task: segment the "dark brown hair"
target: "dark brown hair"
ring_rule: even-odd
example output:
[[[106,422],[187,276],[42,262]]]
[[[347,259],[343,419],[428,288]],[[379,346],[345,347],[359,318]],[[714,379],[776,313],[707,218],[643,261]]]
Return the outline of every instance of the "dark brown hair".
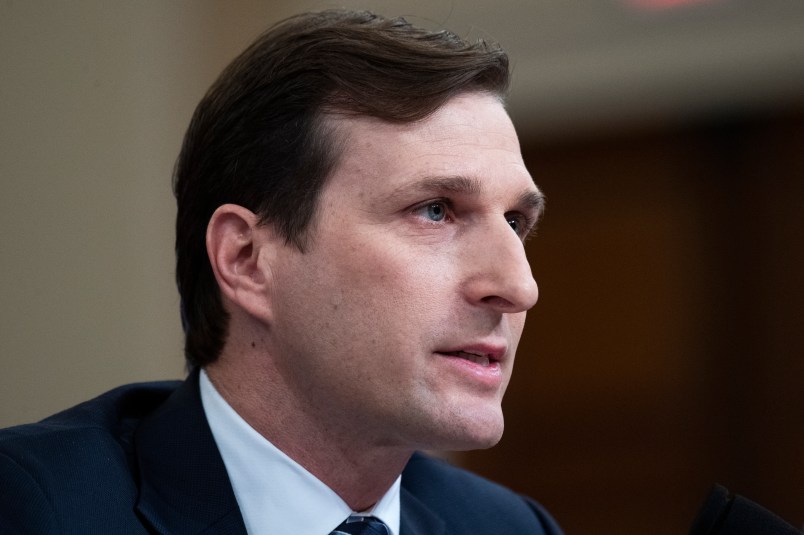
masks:
[[[225,69],[196,108],[175,169],[174,188],[178,209],[176,228],[177,282],[182,301],[182,319],[186,334],[185,353],[189,366],[203,366],[216,360],[226,339],[228,318],[206,253],[205,234],[209,219],[218,206],[228,203],[242,205],[258,215],[262,224],[272,224],[288,242],[303,250],[321,188],[339,156],[336,136],[327,128],[326,115],[331,112],[351,113],[404,123],[424,119],[457,94],[481,90],[504,97],[509,82],[508,57],[498,46],[479,41],[472,44],[447,31],[432,32],[412,26],[403,19],[388,19],[367,12],[331,11],[298,15],[271,27]]]

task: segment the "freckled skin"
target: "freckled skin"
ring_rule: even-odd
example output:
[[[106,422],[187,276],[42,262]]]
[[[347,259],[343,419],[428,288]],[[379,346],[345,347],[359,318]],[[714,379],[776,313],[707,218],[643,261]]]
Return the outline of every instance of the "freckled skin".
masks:
[[[342,158],[322,191],[310,246],[303,254],[289,246],[273,261],[271,298],[274,320],[268,329],[278,368],[290,398],[303,401],[302,418],[317,421],[320,427],[353,429],[369,446],[414,449],[472,449],[495,445],[503,431],[501,404],[527,311],[539,297],[520,238],[506,219],[524,193],[538,191],[523,163],[514,129],[498,99],[485,94],[471,93],[454,98],[432,116],[415,124],[397,125],[363,117],[332,118],[337,134],[347,138]],[[482,384],[438,352],[480,340],[504,345],[499,385]],[[470,194],[437,193],[416,191],[416,182],[439,176],[465,176],[480,184],[480,191]],[[434,221],[418,206],[434,198],[448,198],[451,206],[444,221]]]

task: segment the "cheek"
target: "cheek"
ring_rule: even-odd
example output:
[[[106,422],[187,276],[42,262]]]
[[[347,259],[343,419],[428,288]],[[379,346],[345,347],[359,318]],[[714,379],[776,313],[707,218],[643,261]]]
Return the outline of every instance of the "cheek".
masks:
[[[520,338],[523,331],[526,320],[526,312],[522,312],[510,315],[510,320],[512,339],[517,342],[518,342]]]
[[[442,256],[433,255],[431,250],[419,250],[406,244],[404,240],[394,240],[393,235],[386,232],[380,236],[368,235],[359,240],[352,237],[346,246],[329,254],[328,267],[331,284],[339,289],[345,298],[351,296],[356,300],[370,300],[365,304],[380,308],[387,306],[419,306],[433,300],[427,296],[447,287],[449,282],[448,264]]]
[[[307,337],[316,337],[323,345],[329,339],[335,341],[345,350],[362,353],[372,351],[385,352],[387,347],[409,350],[445,330],[457,295],[454,283],[454,261],[446,254],[436,254],[430,246],[421,251],[386,231],[379,235],[361,227],[351,226],[352,232],[329,236],[314,246],[314,250],[296,257],[293,263],[283,268],[284,280],[278,282],[278,291],[285,293],[283,301],[293,309],[284,312],[293,316],[297,327],[304,329]]]
[[[446,297],[443,293],[443,282],[415,263],[407,261],[396,262],[386,257],[381,259],[370,259],[362,264],[337,275],[338,290],[332,294],[338,298],[332,301],[333,313],[340,315],[344,321],[352,322],[354,328],[367,330],[363,334],[368,338],[382,337],[379,343],[393,343],[398,346],[417,341],[428,330],[438,327],[439,317],[443,316]]]
[[[511,346],[511,364],[513,365],[517,352],[518,347],[525,324],[526,314],[527,313],[523,312],[518,314],[510,315],[508,324],[509,326],[509,338]],[[508,369],[509,376],[512,371],[512,365]]]

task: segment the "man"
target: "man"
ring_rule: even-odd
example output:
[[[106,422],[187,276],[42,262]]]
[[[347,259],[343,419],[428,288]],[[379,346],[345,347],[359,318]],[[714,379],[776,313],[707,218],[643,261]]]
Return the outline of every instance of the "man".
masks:
[[[508,85],[508,57],[496,46],[466,43],[449,32],[433,33],[367,13],[331,11],[294,17],[270,29],[228,67],[201,102],[191,122],[177,166],[174,187],[178,205],[176,252],[190,375],[185,382],[126,386],[34,425],[7,430],[0,437],[0,533],[228,533],[555,534],[560,530],[539,505],[478,477],[416,452],[425,449],[460,450],[491,447],[503,433],[502,401],[526,315],[539,296],[522,244],[542,212],[543,198],[523,164],[516,134],[501,102]]]

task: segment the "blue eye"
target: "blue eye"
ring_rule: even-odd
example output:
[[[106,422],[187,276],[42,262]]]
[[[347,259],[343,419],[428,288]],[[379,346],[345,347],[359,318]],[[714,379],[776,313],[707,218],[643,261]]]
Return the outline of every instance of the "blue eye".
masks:
[[[531,223],[527,217],[521,214],[515,213],[510,214],[506,214],[506,221],[516,234],[524,240],[530,231]]]
[[[441,202],[435,202],[426,206],[426,215],[429,219],[433,221],[438,222],[442,221],[446,216],[446,212],[447,212],[445,204]]]

